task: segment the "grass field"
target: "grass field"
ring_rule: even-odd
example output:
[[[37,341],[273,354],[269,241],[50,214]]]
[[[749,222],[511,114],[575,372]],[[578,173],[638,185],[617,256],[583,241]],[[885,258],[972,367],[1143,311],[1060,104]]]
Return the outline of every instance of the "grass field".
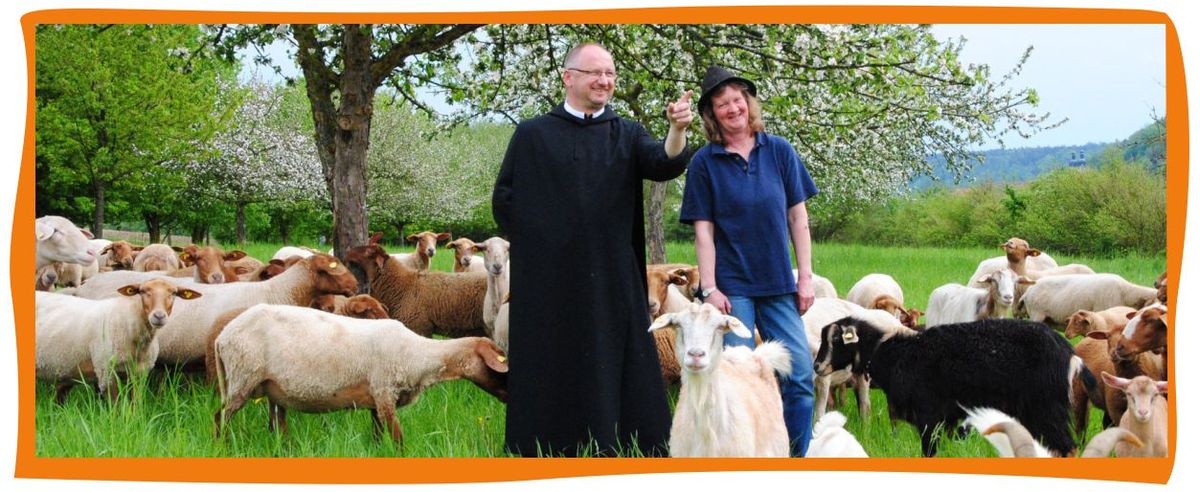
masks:
[[[99,398],[90,387],[77,387],[62,406],[53,402],[53,386],[38,381],[36,397],[36,454],[44,457],[503,457],[504,405],[466,381],[455,381],[428,389],[417,402],[398,411],[406,435],[403,449],[373,438],[370,411],[346,411],[324,414],[288,413],[290,434],[286,439],[268,431],[265,402],[250,403],[232,419],[222,440],[213,440],[213,415],[220,403],[215,391],[199,377],[170,370],[157,370],[145,381],[135,381],[122,389],[122,396],[114,406]],[[906,304],[924,309],[930,291],[947,282],[965,283],[981,259],[1002,254],[1001,249],[891,248],[834,244],[814,245],[814,270],[832,281],[842,296],[864,274],[875,272],[889,273],[905,288]],[[851,394],[840,409],[849,418],[847,429],[857,437],[872,457],[920,457],[920,441],[912,425],[898,423],[894,435],[887,425],[884,396],[880,390],[871,390],[872,414],[866,426]],[[1136,283],[1149,286],[1165,267],[1165,257],[1129,256],[1107,259],[1055,256],[1058,263],[1084,262],[1097,271],[1117,273]],[[942,441],[939,457],[994,456],[990,446],[975,434],[962,439],[951,435]],[[691,244],[678,243],[668,246],[668,261],[695,263]],[[248,244],[243,249],[256,258],[268,260],[280,244]],[[433,270],[451,271],[453,253],[442,249],[433,259]],[[1089,436],[1100,431],[1100,412],[1093,408]]]

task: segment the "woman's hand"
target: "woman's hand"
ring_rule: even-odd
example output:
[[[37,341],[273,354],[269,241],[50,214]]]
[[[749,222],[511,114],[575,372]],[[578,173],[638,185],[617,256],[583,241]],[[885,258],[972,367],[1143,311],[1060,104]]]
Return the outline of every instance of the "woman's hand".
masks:
[[[797,287],[796,302],[798,311],[802,315],[806,313],[809,308],[813,305],[815,298],[815,293],[811,277],[807,277],[801,276],[797,281]]]
[[[709,296],[704,299],[704,302],[712,305],[718,309],[722,313],[727,315],[731,314],[731,304],[726,296],[719,290],[714,290]]]

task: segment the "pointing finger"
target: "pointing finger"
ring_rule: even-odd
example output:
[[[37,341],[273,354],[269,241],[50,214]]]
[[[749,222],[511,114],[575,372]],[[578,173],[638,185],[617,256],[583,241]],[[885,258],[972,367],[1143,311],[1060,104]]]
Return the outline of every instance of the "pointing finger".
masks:
[[[690,89],[683,94],[677,102],[683,104],[690,104],[690,101],[693,94],[693,91]]]

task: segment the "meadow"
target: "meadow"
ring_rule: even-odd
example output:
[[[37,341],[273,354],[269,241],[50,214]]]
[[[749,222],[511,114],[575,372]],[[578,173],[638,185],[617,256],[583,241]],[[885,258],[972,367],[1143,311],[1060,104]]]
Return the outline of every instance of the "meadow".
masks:
[[[92,388],[78,385],[62,406],[54,403],[52,384],[36,383],[35,423],[36,453],[38,457],[488,457],[507,456],[503,449],[505,406],[470,383],[459,380],[430,388],[414,403],[398,410],[406,438],[402,447],[395,446],[387,439],[374,439],[370,411],[346,411],[323,414],[288,413],[289,437],[267,431],[266,401],[251,402],[231,420],[222,439],[213,440],[213,415],[219,407],[219,397],[202,376],[158,367],[149,377],[122,385],[121,396],[114,405],[98,397]],[[906,304],[924,310],[930,291],[947,282],[965,283],[980,260],[1003,254],[1000,248],[884,247],[823,243],[814,245],[814,271],[832,280],[841,296],[863,275],[875,272],[889,273],[904,287]],[[920,438],[913,427],[901,421],[893,432],[887,424],[885,396],[877,389],[871,391],[872,409],[869,425],[860,417],[852,393],[839,409],[848,416],[847,430],[856,435],[871,457],[920,457]],[[1137,284],[1150,285],[1165,268],[1165,257],[1132,254],[1108,258],[1090,258],[1054,254],[1059,264],[1086,263],[1098,272],[1113,272]],[[989,444],[975,434],[960,438],[952,432],[943,439],[939,457],[995,456]],[[671,243],[668,248],[668,261],[694,263],[694,250],[690,243]],[[252,243],[240,248],[258,259],[269,259],[280,244]],[[450,271],[454,255],[442,248],[433,259],[433,270]],[[1100,411],[1092,408],[1088,437],[1100,431]],[[388,247],[394,253],[402,248]]]

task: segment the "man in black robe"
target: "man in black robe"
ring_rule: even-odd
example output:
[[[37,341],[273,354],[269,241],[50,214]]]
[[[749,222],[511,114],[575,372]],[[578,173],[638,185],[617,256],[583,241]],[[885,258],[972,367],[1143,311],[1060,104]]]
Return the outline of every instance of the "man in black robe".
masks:
[[[617,79],[612,56],[599,45],[585,43],[568,52],[562,76],[567,100],[546,114],[520,123],[510,141],[493,193],[494,220],[511,240],[511,290],[506,448],[522,456],[554,456],[665,455],[671,421],[653,339],[647,332],[650,323],[645,283],[645,251],[642,180],[664,181],[678,176],[687,168],[686,129],[691,120],[690,90],[666,109],[672,126],[665,142],[655,141],[639,123],[618,117],[608,105]]]

